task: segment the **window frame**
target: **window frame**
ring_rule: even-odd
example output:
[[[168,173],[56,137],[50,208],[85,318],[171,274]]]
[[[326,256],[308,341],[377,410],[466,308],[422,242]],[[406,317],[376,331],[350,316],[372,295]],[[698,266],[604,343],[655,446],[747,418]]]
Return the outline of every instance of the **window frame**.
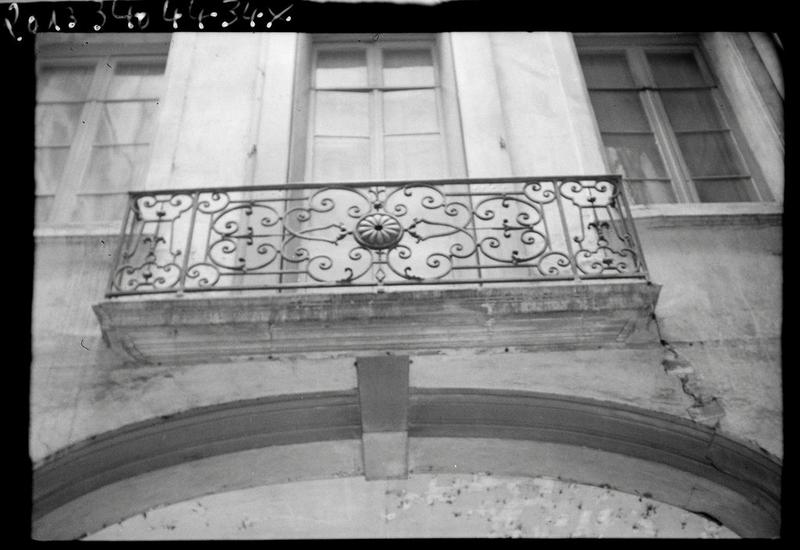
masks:
[[[442,170],[441,179],[465,177],[466,169],[459,110],[455,88],[455,76],[447,34],[406,33],[394,35],[330,34],[298,35],[298,51],[295,75],[295,92],[288,182],[313,182],[313,148],[316,96],[317,91],[362,91],[370,94],[370,134],[370,181],[392,181],[385,177],[384,154],[384,134],[382,96],[385,91],[430,89],[434,91]],[[315,77],[318,51],[353,50],[363,49],[366,53],[367,86],[316,87]],[[387,50],[413,50],[428,49],[431,55],[434,78],[433,85],[385,86],[382,81],[382,51]]]
[[[167,68],[171,35],[159,34],[137,36],[123,35],[48,35],[37,36],[36,53],[36,74],[38,78],[44,68],[95,65],[84,101],[74,101],[83,104],[79,116],[80,121],[70,144],[61,178],[55,189],[43,194],[37,173],[35,193],[37,202],[43,197],[52,197],[52,204],[47,219],[37,219],[36,226],[43,227],[74,225],[91,226],[108,225],[108,221],[88,220],[74,221],[72,217],[80,196],[107,196],[120,194],[121,191],[100,191],[89,188],[85,179],[90,166],[91,156],[102,117],[103,106],[107,103],[127,100],[109,100],[106,96],[118,63],[159,62],[165,65],[164,80],[166,89]],[[153,151],[154,139],[148,141],[143,170],[147,169]],[[46,101],[41,104],[66,103],[57,101]],[[158,100],[164,100],[165,91]],[[37,86],[37,107],[39,90]]]
[[[686,34],[649,35],[637,33],[624,35],[574,35],[577,55],[605,53],[624,55],[635,85],[626,89],[637,93],[653,134],[673,191],[676,204],[696,203],[701,204],[737,204],[723,201],[701,202],[694,180],[713,179],[749,179],[744,189],[750,200],[743,203],[775,201],[748,146],[741,129],[707,60],[698,36]],[[677,137],[662,100],[661,91],[688,89],[707,89],[723,125],[718,131],[727,132],[733,144],[732,152],[743,169],[743,173],[722,176],[692,177],[679,146]],[[699,87],[683,86],[673,87],[657,86],[647,54],[692,54],[705,84]],[[603,160],[608,171],[610,167],[597,117],[590,102],[597,135],[603,147]],[[623,183],[630,195],[629,178],[623,178]],[[641,205],[669,204],[648,202]],[[591,89],[586,85],[588,93],[602,88]]]

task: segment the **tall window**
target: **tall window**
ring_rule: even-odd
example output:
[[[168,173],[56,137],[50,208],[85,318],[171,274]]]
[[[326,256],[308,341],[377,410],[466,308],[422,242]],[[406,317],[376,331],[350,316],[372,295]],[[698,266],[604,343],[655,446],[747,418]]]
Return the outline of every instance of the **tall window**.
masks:
[[[444,124],[437,58],[433,41],[380,41],[373,42],[315,42],[312,53],[310,113],[305,173],[306,181],[343,181],[441,178],[447,175],[446,150],[444,140]]]
[[[762,200],[738,143],[730,122],[722,109],[722,98],[697,48],[690,46],[671,47],[640,45],[609,46],[604,48],[582,47],[579,40],[579,55],[611,171],[623,175],[632,201],[638,204],[684,202],[741,202]]]
[[[37,223],[47,223],[108,221],[121,218],[127,191],[140,188],[143,182],[156,123],[159,101],[164,92],[165,53],[137,55],[132,44],[125,53],[99,52],[97,48],[69,47],[62,44],[57,47],[45,48],[38,58],[37,70],[36,145]]]

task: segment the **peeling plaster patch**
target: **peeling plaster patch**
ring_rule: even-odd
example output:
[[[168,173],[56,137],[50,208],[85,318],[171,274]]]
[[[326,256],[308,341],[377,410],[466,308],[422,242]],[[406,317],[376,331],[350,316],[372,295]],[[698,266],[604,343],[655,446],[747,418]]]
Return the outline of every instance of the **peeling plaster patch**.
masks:
[[[726,414],[719,399],[715,395],[710,395],[702,388],[698,377],[690,361],[680,355],[668,341],[661,339],[661,343],[668,354],[662,361],[663,370],[669,375],[676,376],[680,382],[682,391],[693,400],[693,405],[687,409],[687,413],[694,421],[714,428],[718,427],[720,422]]]
[[[691,407],[688,411],[690,415],[695,421],[711,425],[716,425],[721,420],[725,413],[723,408],[718,399],[712,398],[710,401]]]
[[[651,537],[655,537],[657,533],[652,521],[648,519],[639,518],[633,528],[642,530],[644,536]]]
[[[92,540],[127,539],[337,538],[434,537],[482,537],[486,538],[557,537],[729,538],[735,536],[730,530],[699,515],[645,497],[619,492],[607,487],[596,487],[547,478],[521,478],[504,476],[451,474],[441,475],[423,474],[400,480],[367,481],[359,477],[280,484],[218,494],[150,510],[87,537]]]
[[[667,358],[662,361],[662,364],[667,374],[678,375],[685,375],[694,374],[694,370],[689,361],[681,357],[676,357],[674,358]]]
[[[704,520],[704,528],[701,534],[701,538],[720,538],[720,533],[726,528],[714,522],[708,520]]]
[[[596,522],[601,525],[607,524],[611,518],[612,512],[612,508],[606,508],[601,510],[598,514],[596,518]]]

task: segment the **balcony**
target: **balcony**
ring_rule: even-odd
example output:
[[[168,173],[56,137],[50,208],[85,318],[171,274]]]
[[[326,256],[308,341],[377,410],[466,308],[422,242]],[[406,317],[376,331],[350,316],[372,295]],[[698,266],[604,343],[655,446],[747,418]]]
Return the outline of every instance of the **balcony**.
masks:
[[[131,194],[104,302],[94,306],[107,342],[127,358],[139,363],[250,359],[284,352],[440,349],[444,346],[547,346],[629,342],[653,310],[659,289],[648,282],[647,269],[619,176],[552,177],[316,184],[140,192]]]

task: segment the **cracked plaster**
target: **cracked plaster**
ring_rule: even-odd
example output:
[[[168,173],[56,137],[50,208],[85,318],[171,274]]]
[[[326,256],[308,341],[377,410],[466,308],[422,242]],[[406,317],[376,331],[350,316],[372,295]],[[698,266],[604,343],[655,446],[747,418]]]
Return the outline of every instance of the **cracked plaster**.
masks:
[[[648,498],[615,491],[610,488],[584,485],[548,478],[517,478],[484,473],[472,475],[416,475],[406,480],[365,481],[361,478],[330,479],[259,487],[205,497],[150,510],[88,536],[86,540],[148,539],[283,538],[329,537],[334,538],[377,538],[413,535],[420,538],[460,536],[496,538],[631,537],[662,538],[687,537],[714,538],[736,538],[734,533],[710,519]]]

